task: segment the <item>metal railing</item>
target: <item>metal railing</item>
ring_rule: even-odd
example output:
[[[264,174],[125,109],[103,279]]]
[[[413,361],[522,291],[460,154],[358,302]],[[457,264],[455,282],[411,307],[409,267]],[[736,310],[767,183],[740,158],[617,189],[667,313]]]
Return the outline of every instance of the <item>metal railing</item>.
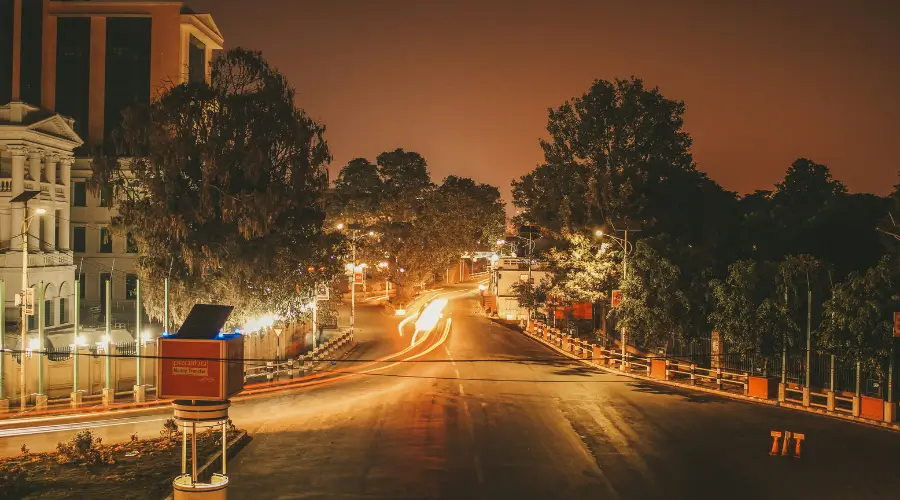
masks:
[[[296,358],[288,358],[281,362],[269,361],[264,365],[254,366],[245,366],[245,382],[255,379],[264,378],[269,381],[285,376],[292,378],[295,374],[304,375],[314,367],[315,363],[334,356],[339,350],[353,342],[353,334],[349,331],[345,331],[340,336],[329,339],[319,345],[313,350]]]
[[[558,349],[598,365],[641,374],[657,379],[698,386],[766,399],[774,399],[768,386],[775,380],[781,380],[781,355],[766,356],[754,354],[730,353],[715,356],[694,350],[678,358],[665,353],[659,355],[640,353],[636,348],[622,353],[621,348],[590,343],[538,320],[533,323],[527,333]],[[805,386],[806,370],[805,352],[790,354],[786,360],[785,383],[779,384],[778,401],[808,408],[818,408],[833,413],[845,414],[877,421],[893,417],[887,413],[893,404],[896,412],[896,403],[887,403],[881,417],[877,407],[873,410],[870,400],[868,414],[862,407],[862,398],[882,399],[885,382],[880,374],[873,370],[861,370],[856,363],[838,362],[834,355],[816,354],[810,357],[810,387]],[[757,389],[751,394],[751,378],[756,380]]]

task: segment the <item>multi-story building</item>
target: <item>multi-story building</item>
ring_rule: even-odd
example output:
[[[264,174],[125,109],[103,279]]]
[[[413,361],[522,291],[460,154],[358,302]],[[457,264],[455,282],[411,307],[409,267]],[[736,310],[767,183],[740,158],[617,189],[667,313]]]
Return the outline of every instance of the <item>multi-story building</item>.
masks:
[[[52,257],[79,275],[82,303],[89,307],[105,307],[101,284],[111,278],[113,303],[126,308],[133,298],[135,253],[127,235],[110,234],[109,224],[116,211],[105,207],[99,195],[87,187],[91,172],[91,151],[108,145],[111,133],[121,122],[122,111],[132,104],[146,104],[168,86],[189,81],[208,81],[212,51],[222,48],[223,39],[211,16],[194,12],[179,1],[118,1],[0,0],[0,105],[11,102],[8,113],[26,116],[22,123],[6,123],[0,113],[0,137],[4,137],[3,128],[16,129],[37,124],[38,117],[51,117],[55,126],[70,129],[59,134],[69,139],[75,155],[38,148],[10,150],[0,142],[4,164],[0,169],[0,214],[4,195],[14,197],[30,183],[46,187],[54,197],[61,188],[63,195],[41,200],[54,203],[53,210],[48,210],[35,234],[44,234],[41,242],[49,247],[33,251],[58,252],[62,257]],[[17,235],[17,209],[11,218],[0,217],[0,249],[9,248],[4,235]],[[52,325],[64,324],[72,319],[61,316],[68,302],[56,306]],[[24,153],[28,177],[16,180]],[[12,295],[7,293],[7,308],[12,307]],[[10,186],[9,193],[2,191],[5,182]],[[55,294],[76,293],[56,290]]]

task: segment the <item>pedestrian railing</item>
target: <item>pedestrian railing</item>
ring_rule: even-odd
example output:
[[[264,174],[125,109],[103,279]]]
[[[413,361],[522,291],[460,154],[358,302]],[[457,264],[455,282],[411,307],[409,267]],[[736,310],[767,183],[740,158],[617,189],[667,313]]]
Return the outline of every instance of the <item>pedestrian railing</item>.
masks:
[[[267,361],[265,365],[245,367],[245,382],[256,379],[263,378],[270,381],[283,377],[291,378],[295,375],[304,375],[313,368],[315,364],[322,360],[326,360],[336,355],[339,350],[352,343],[354,337],[350,331],[345,331],[340,336],[329,339],[319,345],[313,350],[296,358],[289,358],[283,361]]]
[[[529,326],[527,333],[556,348],[597,365],[613,368],[626,372],[642,374],[653,378],[709,388],[764,399],[777,399],[779,402],[877,421],[894,422],[898,403],[884,402],[877,398],[831,390],[814,390],[791,381],[791,377],[781,384],[777,378],[765,376],[765,372],[736,370],[723,367],[725,359],[715,359],[710,367],[699,366],[696,362],[669,358],[664,355],[645,354],[611,349],[579,339],[539,320]]]

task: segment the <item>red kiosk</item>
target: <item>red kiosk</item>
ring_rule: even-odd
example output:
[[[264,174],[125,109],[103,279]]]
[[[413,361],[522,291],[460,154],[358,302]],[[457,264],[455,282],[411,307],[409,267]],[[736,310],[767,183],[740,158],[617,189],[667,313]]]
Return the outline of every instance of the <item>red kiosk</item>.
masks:
[[[229,398],[243,389],[243,337],[239,334],[226,334],[221,331],[234,307],[231,306],[196,304],[176,334],[159,337],[157,366],[159,398],[174,399],[174,417],[182,431],[182,474],[173,480],[174,500],[203,499],[217,500],[227,498],[228,479],[226,473],[227,429]],[[198,473],[196,436],[199,428],[222,428],[222,473],[214,473],[207,481],[201,482]],[[188,471],[188,437],[190,433],[192,470]]]

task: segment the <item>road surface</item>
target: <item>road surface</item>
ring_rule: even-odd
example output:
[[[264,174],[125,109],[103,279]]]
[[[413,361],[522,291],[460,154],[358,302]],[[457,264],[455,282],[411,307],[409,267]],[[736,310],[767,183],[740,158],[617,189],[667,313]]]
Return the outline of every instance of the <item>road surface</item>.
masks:
[[[900,497],[900,434],[835,419],[652,384],[601,371],[552,352],[526,336],[476,315],[474,295],[465,293],[450,301],[443,319],[421,344],[388,362],[373,364],[367,362],[409,347],[409,330],[400,338],[395,319],[379,315],[376,308],[359,308],[360,322],[383,325],[360,334],[360,346],[341,368],[354,367],[358,374],[327,385],[239,403],[232,408],[233,421],[250,432],[254,439],[229,465],[230,499],[443,499],[753,498],[880,499]],[[768,456],[771,429],[801,432],[807,437],[802,459]],[[137,422],[97,429],[105,440],[127,439],[131,432],[155,436],[161,423],[148,416]],[[74,430],[51,431],[27,437],[30,447],[51,446]],[[25,436],[0,439],[0,451],[16,453]]]
[[[473,314],[474,298],[453,300],[447,311],[452,322],[448,338],[426,356],[347,382],[284,397],[268,406],[269,419],[250,430],[254,438],[229,467],[232,498],[301,498],[307,499],[410,498],[496,499],[709,498],[900,498],[900,434],[814,415],[651,384],[594,369],[554,353],[525,336]],[[769,456],[771,429],[805,433],[807,440],[802,459]],[[433,346],[441,339],[434,335],[428,343]]]

